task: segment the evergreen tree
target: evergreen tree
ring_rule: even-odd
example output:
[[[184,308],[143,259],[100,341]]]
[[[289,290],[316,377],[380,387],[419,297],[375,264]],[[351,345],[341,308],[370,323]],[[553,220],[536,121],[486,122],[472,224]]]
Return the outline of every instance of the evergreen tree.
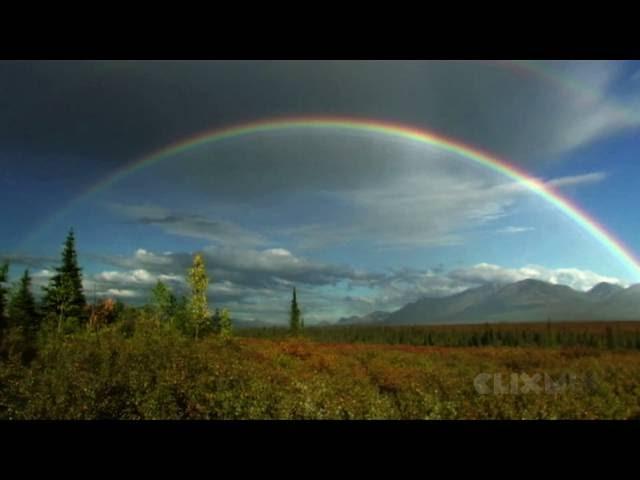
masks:
[[[189,299],[189,314],[190,328],[194,331],[196,340],[198,338],[200,329],[205,326],[210,316],[207,298],[206,294],[209,281],[207,275],[203,258],[201,254],[197,254],[194,258],[192,267],[189,271],[188,277],[191,288],[191,295]]]
[[[9,264],[5,262],[4,264],[0,266],[0,335],[8,326],[7,318],[5,312],[7,300],[6,301],[7,289],[4,284],[5,284],[7,280]]]
[[[27,268],[24,273],[12,295],[10,300],[8,309],[10,321],[12,325],[22,327],[25,333],[29,335],[34,335],[39,328],[40,320],[36,307],[35,300],[31,291],[31,279]]]
[[[298,306],[297,301],[296,289],[294,286],[293,291],[293,297],[291,302],[290,317],[290,333],[294,335],[300,334],[302,325],[301,324],[301,312]]]
[[[58,318],[59,322],[72,317],[82,321],[86,316],[86,300],[83,292],[81,268],[78,266],[77,255],[75,248],[75,236],[71,228],[65,242],[62,254],[62,262],[61,266],[56,268],[56,273],[51,279],[48,286],[44,288],[45,294],[43,301],[43,305],[45,312]]]

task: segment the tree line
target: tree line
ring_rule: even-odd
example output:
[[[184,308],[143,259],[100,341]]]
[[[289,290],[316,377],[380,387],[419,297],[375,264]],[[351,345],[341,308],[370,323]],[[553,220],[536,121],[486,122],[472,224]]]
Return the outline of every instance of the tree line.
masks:
[[[84,329],[96,330],[121,318],[126,319],[136,316],[130,314],[132,309],[121,302],[108,298],[90,305],[87,301],[82,282],[82,269],[79,265],[74,233],[72,228],[66,237],[61,256],[61,262],[43,289],[44,296],[39,304],[32,293],[32,279],[27,268],[18,282],[10,289],[8,285],[9,262],[0,265],[0,339],[10,330],[18,331],[28,343],[33,343],[38,333],[44,331],[60,335]],[[203,256],[199,253],[194,255],[193,262],[187,273],[189,294],[178,297],[166,284],[159,280],[151,291],[150,303],[140,308],[142,312],[151,316],[161,325],[176,329],[196,340],[207,334],[215,334],[226,339],[233,335],[232,320],[229,310],[225,308],[210,311],[207,293],[210,280],[207,274]],[[294,286],[289,317],[289,330],[292,335],[301,335],[304,328],[304,322],[297,301],[297,294]]]
[[[305,332],[305,336],[315,341],[326,343],[358,343],[427,346],[468,347],[577,347],[608,349],[631,349],[640,350],[640,322],[574,322],[526,324],[500,324],[412,326],[354,325],[340,325],[316,327],[309,327]],[[287,336],[287,329],[275,327],[261,327],[241,330],[238,334],[243,336],[268,339],[278,339]]]

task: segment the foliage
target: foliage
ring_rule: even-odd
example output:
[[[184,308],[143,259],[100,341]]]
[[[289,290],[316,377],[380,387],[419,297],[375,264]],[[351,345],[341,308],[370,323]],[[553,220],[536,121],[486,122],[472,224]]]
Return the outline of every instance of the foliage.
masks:
[[[31,278],[28,270],[25,270],[23,275],[11,296],[8,308],[10,323],[13,326],[21,327],[26,334],[33,337],[38,331],[40,324],[40,317],[36,307],[36,303],[31,290]]]
[[[110,298],[106,298],[92,307],[89,323],[90,328],[96,330],[106,325],[114,323],[125,307],[123,303],[114,300]]]
[[[5,285],[7,281],[8,271],[9,266],[6,262],[0,266],[0,338],[8,326],[8,324],[5,310],[6,310],[7,299],[6,298],[8,291]]]
[[[78,263],[73,230],[70,229],[63,248],[61,266],[56,268],[56,274],[51,278],[48,286],[44,288],[45,293],[43,301],[43,309],[48,316],[57,322],[58,330],[62,330],[65,323],[69,326],[80,323],[87,318],[86,301],[82,287],[82,273]]]
[[[196,342],[173,329],[159,328],[155,319],[137,308],[134,332],[125,336],[118,327],[119,321],[96,332],[80,331],[68,335],[48,337],[31,362],[24,362],[15,345],[0,363],[0,419],[496,419],[546,419],[637,418],[640,414],[639,397],[640,352],[579,348],[493,347],[482,348],[397,345],[325,344],[303,339],[264,340],[238,337],[225,340],[211,335]],[[568,389],[554,393],[537,393],[481,395],[474,388],[473,379],[482,372],[535,375],[546,373],[556,378],[571,372],[577,379]]]
[[[294,286],[293,291],[290,312],[290,320],[289,325],[290,333],[295,336],[300,334],[302,330],[301,312],[298,306],[296,294],[296,289]]]
[[[177,300],[175,296],[172,292],[162,281],[158,280],[157,284],[152,290],[152,304],[156,311],[158,317],[161,322],[170,322],[175,317],[177,306]]]
[[[233,333],[231,319],[228,311],[225,307],[220,313],[219,322],[219,328],[218,332],[221,337],[227,339],[231,337]]]
[[[191,295],[189,299],[189,325],[194,332],[195,339],[198,339],[200,330],[207,325],[210,315],[207,297],[206,295],[209,281],[207,275],[203,258],[201,254],[196,254],[194,258],[192,267],[189,271],[188,277],[191,290]]]
[[[376,326],[358,325],[306,327],[305,336],[316,341],[336,343],[356,343],[403,344],[423,346],[480,347],[496,346],[553,348],[560,347],[584,347],[606,349],[640,349],[640,322],[568,322],[560,323],[457,325],[425,326]],[[289,330],[279,327],[263,327],[238,330],[237,335],[258,338],[281,339],[287,336]]]

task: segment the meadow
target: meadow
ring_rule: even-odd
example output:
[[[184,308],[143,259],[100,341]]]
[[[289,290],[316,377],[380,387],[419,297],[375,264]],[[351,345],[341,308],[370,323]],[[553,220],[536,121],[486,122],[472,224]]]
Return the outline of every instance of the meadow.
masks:
[[[535,346],[484,345],[470,346],[411,344],[426,327],[341,327],[307,328],[303,336],[288,336],[280,329],[268,339],[264,328],[260,337],[239,329],[234,337],[206,336],[197,340],[141,313],[134,322],[117,321],[100,329],[61,334],[43,331],[29,349],[19,331],[13,331],[3,339],[0,364],[0,419],[606,419],[640,419],[640,353],[635,344],[631,347],[606,345],[611,338],[637,338],[638,324],[593,325],[519,326],[535,337],[535,332],[575,330],[576,338],[600,338],[598,346],[573,345]],[[429,327],[433,339],[466,338],[473,331],[512,331],[513,326]],[[392,341],[378,343],[352,342],[350,337],[356,329],[361,335],[393,331]],[[395,342],[402,331],[406,342]]]

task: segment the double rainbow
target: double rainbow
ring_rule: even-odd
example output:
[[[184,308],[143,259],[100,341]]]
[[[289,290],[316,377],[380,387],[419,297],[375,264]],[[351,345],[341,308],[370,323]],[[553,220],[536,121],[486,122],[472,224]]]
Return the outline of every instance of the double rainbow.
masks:
[[[379,134],[435,146],[443,150],[466,158],[516,181],[560,210],[579,225],[598,241],[611,253],[625,264],[634,275],[640,279],[640,263],[633,253],[585,211],[551,187],[520,169],[490,154],[439,134],[401,124],[360,118],[314,116],[268,119],[203,132],[172,144],[143,157],[125,166],[84,192],[54,217],[59,218],[70,210],[74,205],[103,190],[130,175],[176,155],[203,145],[252,134],[294,129],[336,129]],[[55,219],[50,219],[49,224]]]

